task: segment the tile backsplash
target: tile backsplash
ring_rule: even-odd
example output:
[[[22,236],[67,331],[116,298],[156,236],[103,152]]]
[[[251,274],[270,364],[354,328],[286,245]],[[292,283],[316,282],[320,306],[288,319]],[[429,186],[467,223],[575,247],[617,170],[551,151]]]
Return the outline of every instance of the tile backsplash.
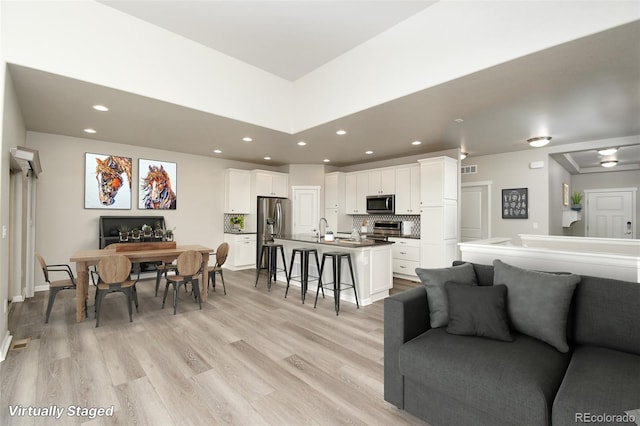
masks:
[[[223,222],[224,224],[224,232],[226,233],[233,232],[232,226],[230,222],[231,217],[245,217],[245,215],[243,214],[229,214],[225,213]],[[245,229],[247,225],[245,222]]]
[[[353,228],[360,229],[362,223],[365,219],[368,223],[367,228],[367,232],[373,232],[373,226],[375,221],[407,221],[411,222],[412,226],[410,233],[411,237],[420,238],[420,216],[414,215],[353,215],[352,220]]]

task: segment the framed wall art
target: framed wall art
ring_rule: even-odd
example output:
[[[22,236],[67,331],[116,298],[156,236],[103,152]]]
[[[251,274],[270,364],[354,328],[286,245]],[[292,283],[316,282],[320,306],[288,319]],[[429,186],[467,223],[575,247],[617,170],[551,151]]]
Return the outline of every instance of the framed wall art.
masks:
[[[567,183],[563,183],[562,186],[562,194],[563,206],[569,206],[569,186]]]
[[[502,219],[528,219],[529,200],[528,195],[528,188],[519,188],[515,189],[502,189]]]
[[[85,167],[84,208],[107,209],[131,209],[132,158],[103,154],[85,153]]]
[[[176,209],[177,201],[177,187],[176,183],[177,171],[177,163],[142,159],[139,159],[139,189],[138,206],[140,209],[159,210],[172,210]]]

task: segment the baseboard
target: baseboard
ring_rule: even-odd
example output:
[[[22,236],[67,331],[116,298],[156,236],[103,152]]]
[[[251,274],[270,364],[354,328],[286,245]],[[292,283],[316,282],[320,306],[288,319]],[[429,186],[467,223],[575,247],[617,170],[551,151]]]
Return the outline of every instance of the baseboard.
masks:
[[[0,348],[0,362],[4,361],[5,360],[11,344],[12,338],[12,337],[7,329],[7,331],[2,341],[2,345]]]
[[[49,289],[49,285],[44,284],[46,285],[41,285],[35,286],[34,290],[35,292],[48,291]]]
[[[18,296],[13,296],[11,302],[12,303],[24,302],[25,298],[23,295],[16,295]]]

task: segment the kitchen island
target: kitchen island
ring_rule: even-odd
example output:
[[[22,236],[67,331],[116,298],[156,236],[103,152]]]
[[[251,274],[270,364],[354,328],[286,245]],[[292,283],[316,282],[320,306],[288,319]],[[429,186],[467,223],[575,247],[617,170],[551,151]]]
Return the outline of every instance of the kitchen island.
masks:
[[[356,241],[346,238],[336,238],[333,242],[307,235],[286,235],[280,238],[276,238],[275,242],[283,245],[288,269],[292,251],[296,248],[313,248],[317,250],[320,264],[322,260],[322,253],[329,252],[343,251],[351,254],[359,301],[361,305],[368,305],[389,295],[389,289],[393,287],[391,242],[366,239]],[[331,261],[326,261],[323,282],[333,282]],[[341,296],[341,301],[346,301],[355,304],[355,298],[352,291],[344,291]],[[343,281],[350,282],[348,264],[343,261],[342,272]],[[309,282],[307,297],[311,297],[311,291],[314,298],[317,287],[317,280]],[[309,270],[310,280],[312,276],[319,276],[313,257],[310,262]],[[293,267],[293,277],[300,275],[300,259],[297,255]],[[287,282],[283,272],[278,276],[278,280]],[[325,295],[333,297],[332,291],[325,289]],[[292,280],[290,285],[299,287],[300,283]]]

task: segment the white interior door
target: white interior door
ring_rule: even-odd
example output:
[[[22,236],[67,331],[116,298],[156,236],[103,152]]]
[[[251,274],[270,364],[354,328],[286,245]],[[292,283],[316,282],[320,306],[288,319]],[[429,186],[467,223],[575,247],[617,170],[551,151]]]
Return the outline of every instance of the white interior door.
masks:
[[[461,213],[461,242],[464,242],[483,239],[488,239],[490,235],[489,216],[489,184],[470,184],[462,186],[460,207]]]
[[[631,239],[635,238],[635,225],[634,221],[635,213],[635,190],[604,190],[602,191],[585,191],[586,197],[586,209],[585,213],[587,222],[586,237],[618,238]]]
[[[292,188],[293,196],[293,225],[292,230],[293,234],[308,234],[313,235],[318,227],[319,217],[319,203],[320,187],[294,187]]]

